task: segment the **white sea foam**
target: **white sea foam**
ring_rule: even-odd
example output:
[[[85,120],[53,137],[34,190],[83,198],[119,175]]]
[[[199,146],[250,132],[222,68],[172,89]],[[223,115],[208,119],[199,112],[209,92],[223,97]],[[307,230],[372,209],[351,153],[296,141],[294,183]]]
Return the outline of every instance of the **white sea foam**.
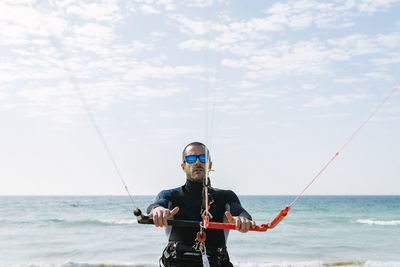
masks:
[[[137,224],[137,220],[136,219],[126,220],[123,219],[119,220],[109,219],[111,220],[99,220],[99,222],[106,224],[124,225]]]
[[[385,221],[381,220],[365,219],[359,219],[355,222],[359,223],[371,225],[376,225],[393,226],[400,225],[400,220],[395,220]]]
[[[244,267],[318,267],[323,266],[320,261],[315,260],[317,261],[300,261],[296,262],[292,261],[284,261],[264,262],[250,262],[252,261],[246,262],[233,262],[234,267],[235,266]]]
[[[75,224],[89,224],[97,225],[95,224],[108,225],[126,225],[137,224],[137,220],[135,219],[129,219],[131,220],[123,219],[118,219],[120,220],[114,219],[97,219],[77,220],[71,220],[59,218],[55,219],[52,219],[48,221],[55,223]]]

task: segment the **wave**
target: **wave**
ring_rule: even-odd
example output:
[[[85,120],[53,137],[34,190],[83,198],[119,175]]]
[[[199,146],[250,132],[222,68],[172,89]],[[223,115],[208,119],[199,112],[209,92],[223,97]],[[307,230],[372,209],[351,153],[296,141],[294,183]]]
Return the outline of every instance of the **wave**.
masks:
[[[276,266],[283,267],[323,267],[344,266],[349,266],[347,267],[354,266],[398,266],[399,262],[394,263],[392,262],[378,262],[372,263],[372,262],[354,259],[343,259],[341,260],[324,260],[302,261],[287,261],[265,262],[244,262],[234,263],[234,266],[245,267],[278,267]]]
[[[389,226],[393,226],[400,225],[400,220],[395,220],[385,221],[381,220],[365,219],[358,219],[356,222],[358,223],[372,225],[378,225]]]
[[[68,262],[64,264],[59,267],[153,267],[158,266],[160,265],[149,263],[82,263]]]
[[[131,220],[123,219],[118,219],[120,220],[112,219],[95,219],[77,220],[57,219],[50,219],[49,222],[70,225],[78,225],[82,226],[83,225],[90,225],[94,226],[99,225],[128,225],[137,224],[137,223],[136,219],[129,219]]]

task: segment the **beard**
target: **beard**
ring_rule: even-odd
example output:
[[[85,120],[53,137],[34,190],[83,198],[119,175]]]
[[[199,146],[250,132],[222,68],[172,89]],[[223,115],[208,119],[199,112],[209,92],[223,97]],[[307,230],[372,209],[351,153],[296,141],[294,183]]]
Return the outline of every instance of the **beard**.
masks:
[[[203,181],[205,177],[205,173],[204,168],[200,167],[196,167],[189,173],[187,173],[187,179],[193,181],[197,182],[201,182]]]

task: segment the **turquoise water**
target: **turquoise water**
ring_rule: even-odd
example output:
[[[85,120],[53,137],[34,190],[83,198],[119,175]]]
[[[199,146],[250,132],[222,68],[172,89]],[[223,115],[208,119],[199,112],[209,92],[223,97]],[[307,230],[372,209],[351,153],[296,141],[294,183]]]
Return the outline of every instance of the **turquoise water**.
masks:
[[[137,224],[132,213],[132,206],[128,197],[122,196],[42,197],[11,197],[1,196],[0,201],[0,266],[98,266],[103,264],[118,265],[134,265],[157,266],[158,259],[166,242],[164,231],[153,226]],[[275,228],[264,233],[242,233],[231,231],[228,243],[228,248],[234,266],[400,266],[400,196],[304,196],[298,200],[284,221]],[[252,215],[258,224],[270,221],[282,208],[293,200],[294,196],[240,196],[243,205]],[[140,196],[135,198],[138,206],[144,210],[153,201],[154,196]]]

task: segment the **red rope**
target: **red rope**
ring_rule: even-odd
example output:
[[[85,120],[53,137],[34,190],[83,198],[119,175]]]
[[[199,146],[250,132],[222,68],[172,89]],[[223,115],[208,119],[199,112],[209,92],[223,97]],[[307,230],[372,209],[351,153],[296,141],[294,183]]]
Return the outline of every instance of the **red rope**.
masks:
[[[361,130],[372,118],[381,108],[393,94],[397,91],[400,86],[400,82],[398,85],[394,87],[392,91],[389,93],[387,97],[383,99],[379,105],[374,109],[368,117],[343,145],[335,154],[323,167],[311,181],[301,192],[293,201],[288,207],[291,207],[299,198],[308,188],[322,173],[330,164],[344,149],[354,138]]]
[[[382,107],[387,101],[400,87],[400,82],[380,103],[371,113],[368,117],[356,130],[338,151],[334,155],[321,169],[317,174],[310,182],[293,201],[290,205],[286,206],[285,209],[281,210],[277,216],[270,222],[266,224],[257,225],[249,229],[249,231],[255,231],[264,232],[275,227],[281,221],[282,221],[287,214],[290,208],[311,185],[325,170],[331,163],[344,149],[354,138],[361,130],[373,117]],[[219,229],[236,230],[236,224],[227,223],[209,222],[208,209],[208,187],[205,187],[205,193],[206,207],[203,213],[203,223],[205,229]]]

